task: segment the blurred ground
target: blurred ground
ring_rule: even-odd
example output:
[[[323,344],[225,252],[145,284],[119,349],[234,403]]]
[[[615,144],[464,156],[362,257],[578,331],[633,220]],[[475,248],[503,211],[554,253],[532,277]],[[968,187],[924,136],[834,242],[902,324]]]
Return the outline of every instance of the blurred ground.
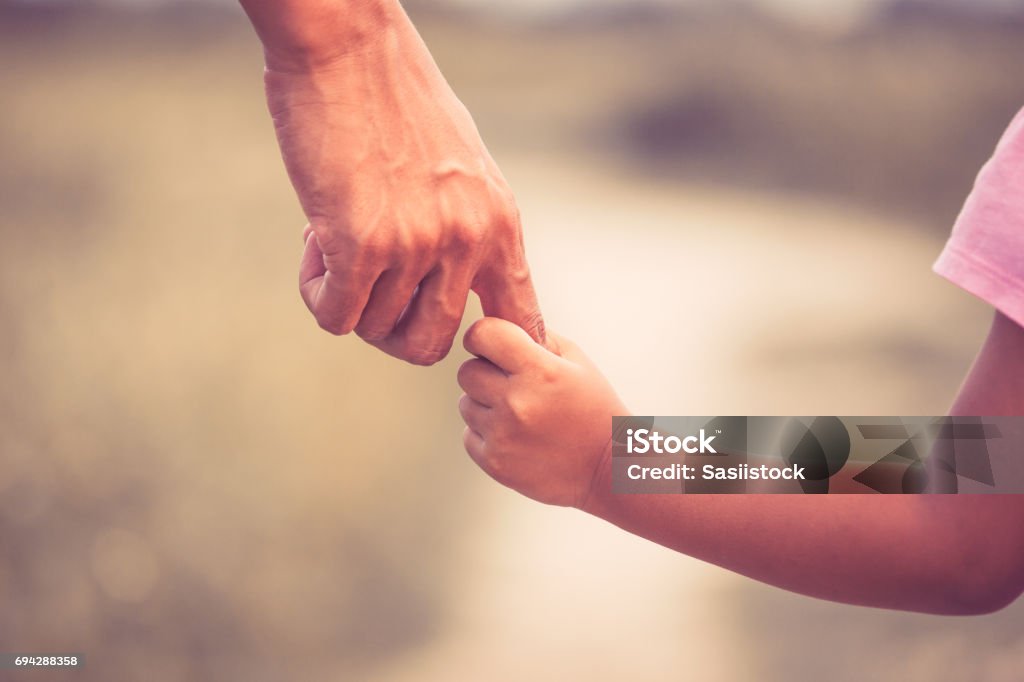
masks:
[[[461,679],[821,679],[1012,680],[1024,664],[1023,607],[980,619],[943,619],[834,606],[766,588],[645,543],[576,513],[541,507],[492,485],[460,452],[454,373],[460,354],[429,370],[400,366],[357,343],[323,335],[308,318],[294,287],[302,220],[282,169],[262,102],[258,47],[236,13],[190,9],[157,13],[13,10],[0,8],[0,239],[0,650],[84,650],[90,662],[79,678],[100,680]],[[419,11],[420,24],[443,69],[474,114],[520,199],[536,280],[551,326],[576,339],[600,363],[633,409],[650,414],[935,414],[945,410],[985,330],[989,311],[927,271],[976,170],[1024,95],[1015,68],[1022,56],[1019,26],[929,16],[894,16],[849,35],[807,34],[751,16],[620,14],[556,25],[513,24]]]

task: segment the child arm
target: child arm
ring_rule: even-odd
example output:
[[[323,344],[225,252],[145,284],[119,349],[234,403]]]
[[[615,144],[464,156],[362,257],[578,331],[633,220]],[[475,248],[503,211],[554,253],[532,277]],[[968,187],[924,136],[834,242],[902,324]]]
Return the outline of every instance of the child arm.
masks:
[[[579,507],[632,533],[763,582],[811,596],[854,604],[946,614],[973,614],[993,611],[1013,601],[1024,588],[1024,497],[996,495],[819,496],[719,495],[615,495],[610,491],[610,416],[627,412],[599,372],[573,344],[555,336],[559,355],[540,348],[515,326],[499,320],[483,319],[466,333],[466,349],[484,359],[469,360],[460,370],[459,381],[466,393],[459,406],[467,425],[465,440],[468,453],[492,478],[542,502]],[[998,314],[987,340],[954,405],[953,414],[1024,415],[1024,329]]]

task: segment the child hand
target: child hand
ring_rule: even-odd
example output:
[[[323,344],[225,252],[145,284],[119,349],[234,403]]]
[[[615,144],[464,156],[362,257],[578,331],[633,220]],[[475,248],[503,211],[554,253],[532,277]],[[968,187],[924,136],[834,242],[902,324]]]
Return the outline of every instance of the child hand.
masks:
[[[594,364],[572,342],[549,332],[548,339],[557,354],[537,344],[518,325],[496,318],[485,318],[475,323],[464,335],[464,348],[478,357],[463,363],[458,373],[458,383],[466,393],[460,399],[459,410],[468,427],[464,433],[464,447],[475,462],[495,480],[537,501],[555,505],[584,507],[597,474],[610,452],[612,415],[626,415],[626,409]]]

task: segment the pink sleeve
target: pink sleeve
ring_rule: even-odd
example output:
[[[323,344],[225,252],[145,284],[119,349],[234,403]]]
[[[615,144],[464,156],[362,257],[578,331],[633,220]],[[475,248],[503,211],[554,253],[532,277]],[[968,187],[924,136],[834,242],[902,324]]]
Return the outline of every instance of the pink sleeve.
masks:
[[[1024,327],[1024,109],[1015,118],[999,143],[993,156],[980,171],[974,187],[959,216],[944,250],[934,265],[935,271],[966,290],[986,301]]]

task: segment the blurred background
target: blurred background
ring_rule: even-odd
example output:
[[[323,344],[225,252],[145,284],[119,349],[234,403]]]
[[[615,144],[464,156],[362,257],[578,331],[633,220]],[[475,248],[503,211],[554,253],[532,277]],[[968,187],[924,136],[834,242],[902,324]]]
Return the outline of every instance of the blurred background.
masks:
[[[501,488],[475,469],[461,450],[455,372],[463,352],[428,370],[398,364],[352,339],[320,333],[296,294],[303,222],[280,161],[262,98],[260,48],[232,2],[0,2],[0,651],[84,651],[87,668],[33,679],[146,680],[753,680],[1017,680],[1024,665],[1024,602],[980,619],[938,618],[832,605],[768,588],[645,542],[574,511],[542,507]],[[549,324],[587,348],[636,412],[650,414],[943,414],[984,335],[992,312],[928,271],[978,170],[1024,98],[1024,11],[1018,2],[775,1],[707,2],[423,0],[407,4],[440,65],[473,114],[520,200],[534,275]]]

